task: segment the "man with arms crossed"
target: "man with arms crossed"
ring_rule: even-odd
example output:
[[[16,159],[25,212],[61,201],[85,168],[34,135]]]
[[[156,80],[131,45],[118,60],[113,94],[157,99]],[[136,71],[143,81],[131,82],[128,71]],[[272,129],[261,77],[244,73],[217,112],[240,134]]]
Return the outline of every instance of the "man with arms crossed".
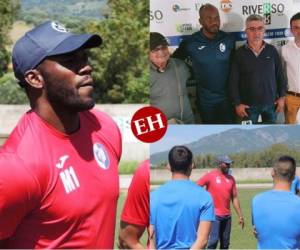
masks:
[[[229,100],[228,93],[228,83],[230,60],[233,49],[234,51],[235,43],[234,38],[230,36],[226,33],[220,30],[220,18],[218,10],[216,7],[210,4],[203,4],[199,11],[199,21],[202,27],[200,31],[196,32],[182,41],[177,50],[176,50],[172,56],[183,60],[187,59],[192,61],[193,76],[197,83],[197,99],[202,122],[208,124],[224,124],[233,123],[233,113],[232,106]]]
[[[101,36],[89,34],[73,34],[61,25],[55,22],[48,21],[27,32],[14,46],[12,55],[14,72],[20,84],[25,90],[30,102],[31,110],[24,114],[1,150],[0,157],[0,243],[5,248],[113,248],[117,202],[119,190],[118,164],[121,154],[121,139],[119,129],[109,116],[101,112],[91,109],[95,104],[92,97],[94,85],[91,75],[92,69],[89,65],[86,49],[101,45]]]
[[[150,193],[150,235],[151,247],[155,247],[158,249],[172,249],[177,248],[190,249],[203,249],[206,245],[211,227],[211,223],[214,219],[214,211],[212,199],[209,193],[189,180],[193,166],[194,166],[192,153],[186,146],[174,146],[170,151],[168,157],[170,169],[172,173],[172,180],[166,183]]]
[[[300,245],[300,218],[299,214],[300,208],[300,198],[290,191],[291,183],[295,175],[296,169],[296,162],[291,156],[281,156],[275,164],[272,170],[272,176],[274,185],[272,190],[264,192],[255,196],[252,202],[252,222],[256,236],[258,241],[257,245],[258,249],[299,249]]]
[[[229,85],[230,87],[230,94],[235,107],[236,115],[241,119],[251,120],[254,123],[258,123],[259,115],[261,115],[263,123],[271,124],[276,122],[277,112],[283,112],[284,104],[284,99],[286,88],[286,81],[284,78],[281,61],[278,53],[275,47],[263,41],[264,33],[265,32],[264,21],[262,17],[258,15],[250,15],[246,20],[246,25],[247,43],[238,49],[235,54],[232,67]]]
[[[286,69],[288,84],[288,88],[287,95],[285,101],[286,106],[285,109],[285,120],[287,124],[297,124],[296,119],[300,106],[300,73],[299,69],[300,65],[300,12],[299,12],[293,16],[290,21],[291,32],[294,36],[294,40],[289,41],[288,44],[282,47],[282,55],[285,71]]]
[[[196,183],[201,186],[205,186],[208,191],[212,196],[214,202],[216,219],[212,224],[212,229],[209,238],[208,249],[216,249],[219,239],[220,241],[220,249],[228,249],[230,242],[231,223],[231,219],[230,202],[232,201],[234,208],[237,213],[239,219],[239,223],[243,230],[244,224],[244,219],[241,210],[238,198],[236,185],[234,177],[228,174],[229,169],[232,161],[228,156],[219,156],[217,160],[218,168],[208,173],[202,177]]]

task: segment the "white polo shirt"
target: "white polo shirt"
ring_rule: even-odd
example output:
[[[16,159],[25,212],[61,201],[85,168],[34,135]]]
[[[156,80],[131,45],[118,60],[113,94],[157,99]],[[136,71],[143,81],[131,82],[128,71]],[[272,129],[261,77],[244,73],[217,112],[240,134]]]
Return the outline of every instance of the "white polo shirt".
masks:
[[[282,55],[284,63],[286,70],[288,81],[288,90],[293,92],[300,93],[300,49],[296,44],[294,40],[293,41],[289,41],[288,44],[284,45],[282,48]]]

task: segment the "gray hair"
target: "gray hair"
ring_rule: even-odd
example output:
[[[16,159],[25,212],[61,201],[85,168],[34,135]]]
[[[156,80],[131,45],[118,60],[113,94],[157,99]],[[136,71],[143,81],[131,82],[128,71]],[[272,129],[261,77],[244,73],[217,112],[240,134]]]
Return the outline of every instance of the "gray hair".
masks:
[[[251,14],[253,15],[248,16],[246,20],[246,25],[248,22],[255,21],[259,21],[264,22],[264,18],[262,16],[255,14]]]

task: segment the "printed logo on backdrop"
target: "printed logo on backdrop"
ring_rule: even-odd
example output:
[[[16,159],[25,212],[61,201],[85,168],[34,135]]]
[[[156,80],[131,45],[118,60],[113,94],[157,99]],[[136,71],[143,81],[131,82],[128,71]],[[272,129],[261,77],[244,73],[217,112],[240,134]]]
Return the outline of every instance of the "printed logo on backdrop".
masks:
[[[185,23],[183,24],[176,24],[176,30],[177,32],[182,34],[184,35],[188,35],[193,33],[194,32],[199,30],[200,29],[200,25],[199,24]]]
[[[175,12],[186,11],[190,10],[190,8],[183,8],[178,5],[179,4],[175,4],[172,6],[172,10]]]
[[[226,13],[229,13],[231,11],[232,7],[232,1],[230,0],[221,0],[220,3],[221,10]]]
[[[277,16],[283,16],[284,11],[285,9],[285,5],[282,3],[277,4],[268,2],[263,3],[258,5],[243,5],[242,8],[242,14],[248,16],[252,14],[256,14],[261,15],[264,17],[264,21],[266,25],[270,25],[272,22],[272,14],[277,14]]]
[[[285,10],[285,5],[282,3],[277,4],[268,2],[267,2],[265,3],[264,3],[256,5],[242,5],[242,15],[248,16],[252,14],[256,14],[261,15],[270,13],[271,14],[278,14],[278,16],[282,16]]]
[[[149,11],[149,15],[150,21],[153,21],[157,23],[162,23],[163,21],[164,16],[162,11],[158,9],[156,10],[151,10]]]

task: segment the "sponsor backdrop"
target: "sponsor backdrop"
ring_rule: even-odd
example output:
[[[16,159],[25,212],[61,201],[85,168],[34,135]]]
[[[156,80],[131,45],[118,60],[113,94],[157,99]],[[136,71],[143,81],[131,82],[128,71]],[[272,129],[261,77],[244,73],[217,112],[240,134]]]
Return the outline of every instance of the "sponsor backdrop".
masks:
[[[171,46],[177,47],[183,37],[191,34],[200,29],[199,18],[198,11],[202,4],[209,2],[218,8],[221,18],[221,29],[232,34],[236,37],[238,45],[242,43],[245,39],[244,27],[245,19],[252,14],[258,14],[265,17],[266,31],[265,40],[277,46],[281,46],[292,37],[289,30],[289,21],[290,17],[300,10],[300,0],[275,0],[271,1],[263,0],[204,0],[150,0],[150,31],[155,31],[161,33],[168,38]]]

